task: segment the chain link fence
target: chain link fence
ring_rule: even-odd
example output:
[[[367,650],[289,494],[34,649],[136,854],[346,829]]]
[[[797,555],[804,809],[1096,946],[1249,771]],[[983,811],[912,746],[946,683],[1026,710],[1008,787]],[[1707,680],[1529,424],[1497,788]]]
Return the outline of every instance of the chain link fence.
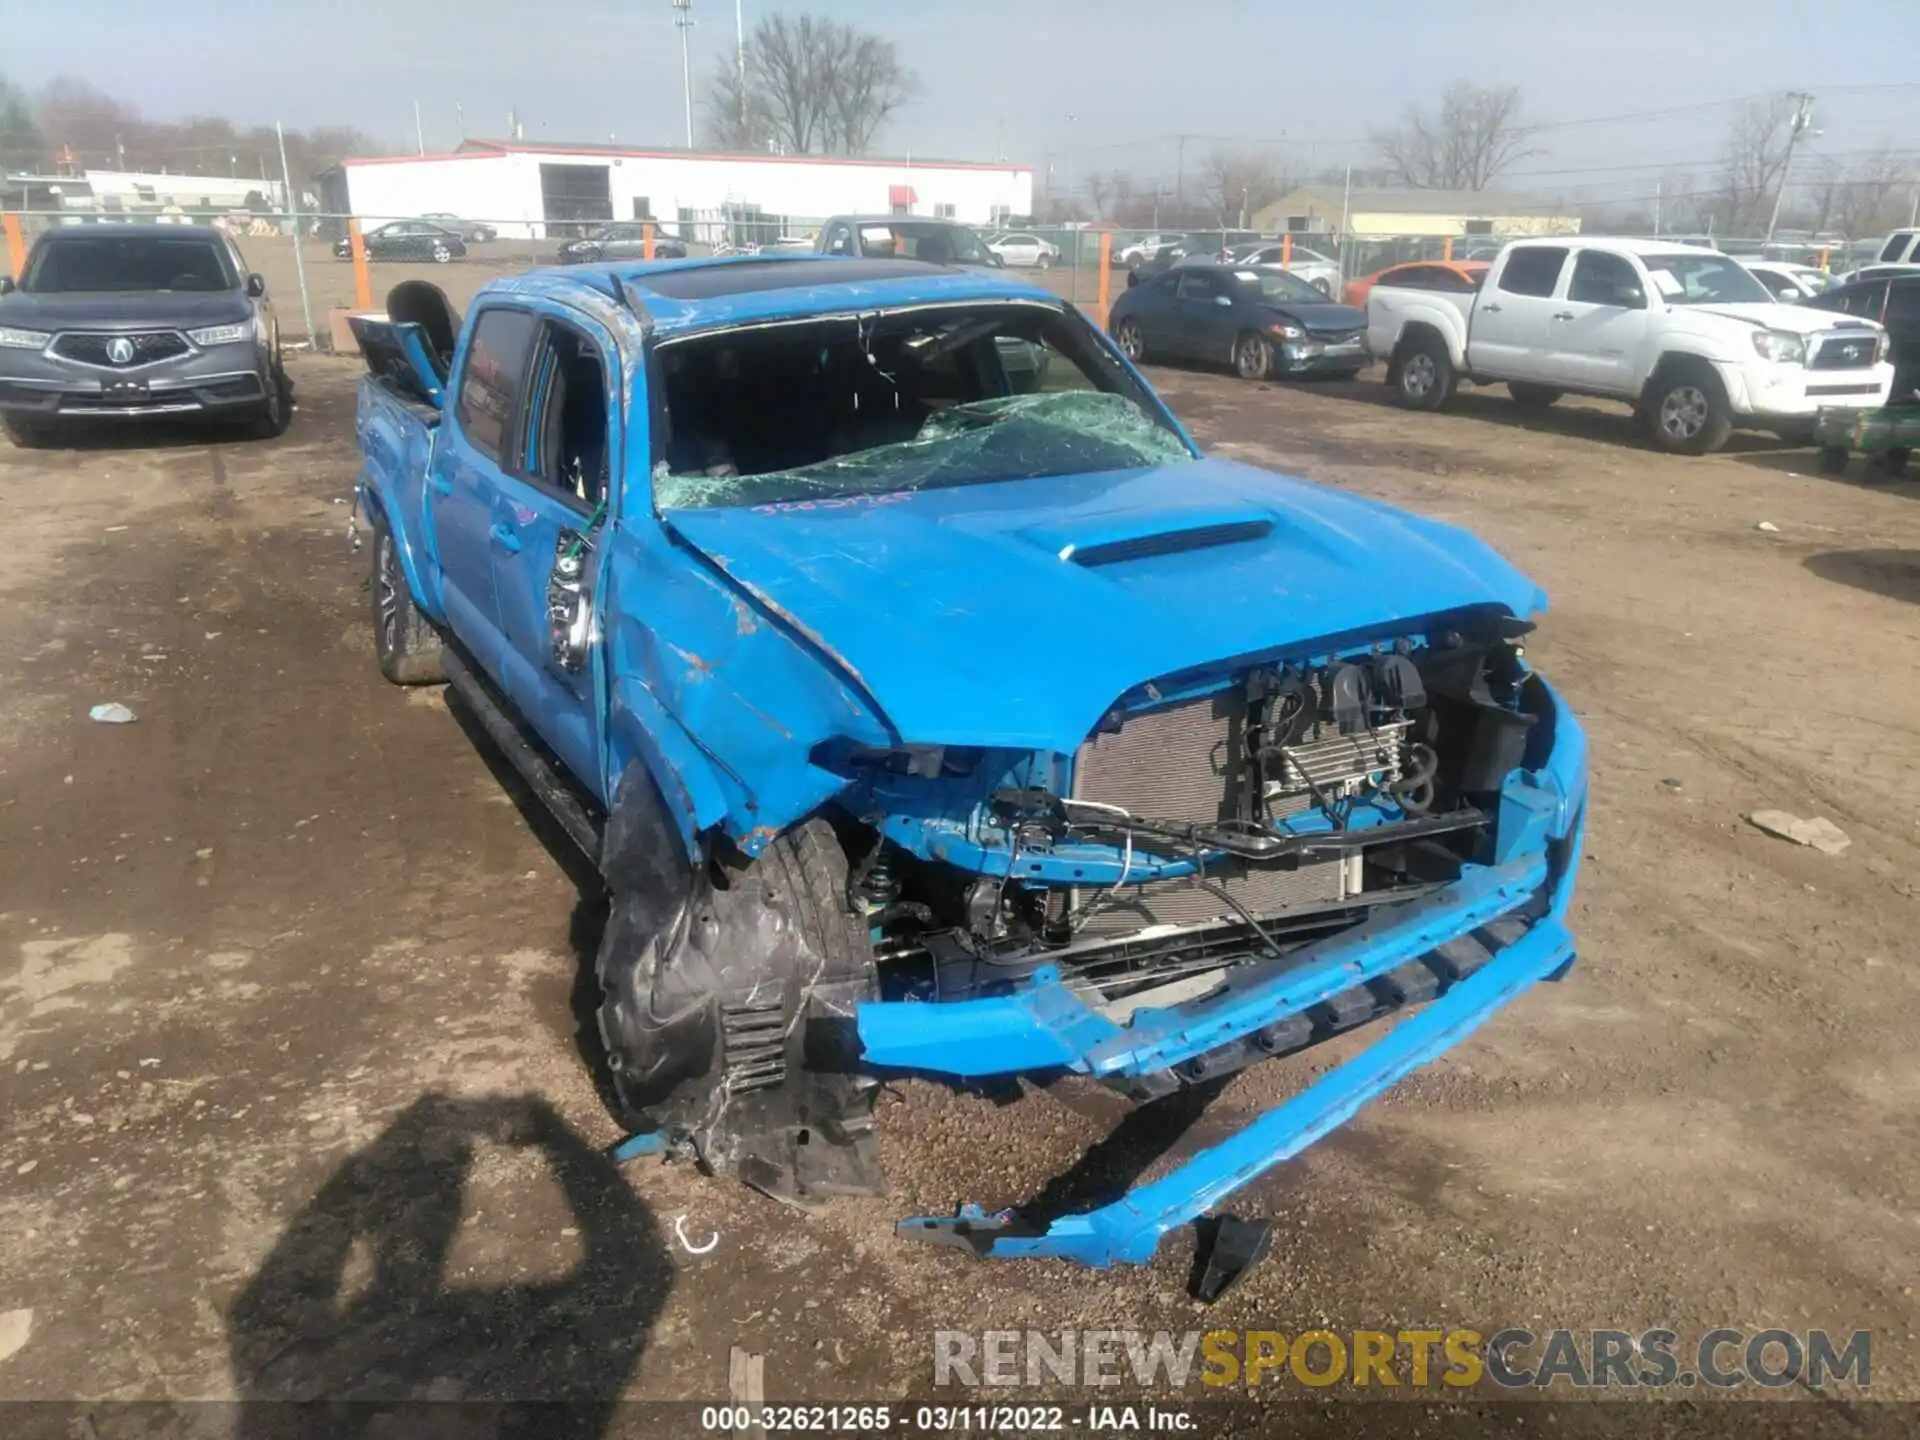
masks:
[[[643,221],[560,220],[452,215],[359,215],[168,209],[159,213],[16,211],[4,216],[6,245],[0,248],[0,268],[16,275],[36,235],[52,227],[106,223],[193,224],[218,226],[233,239],[250,271],[260,274],[279,311],[283,333],[326,350],[337,333],[333,312],[380,308],[393,284],[406,279],[430,279],[464,310],[485,282],[538,267],[605,260],[642,261],[651,249],[654,258],[814,251],[830,216],[769,215],[752,206],[730,206]],[[1059,294],[1104,324],[1104,303],[1127,287],[1126,271],[1152,259],[1140,243],[1157,234],[1164,243],[1185,238],[1189,254],[1216,257],[1230,246],[1287,239],[1241,231],[1149,231],[1038,226],[999,230],[975,226],[1009,270]],[[1346,283],[1400,262],[1491,260],[1509,239],[1543,236],[1314,235],[1293,235],[1288,247],[1291,268],[1338,300]],[[1720,238],[1716,243],[1728,253],[1751,258],[1789,259],[1839,273],[1859,262],[1861,243],[1781,241],[1773,245]],[[348,235],[357,221],[366,263],[364,280]],[[1703,237],[1673,237],[1675,243],[1699,243]],[[895,216],[905,224],[934,217]]]

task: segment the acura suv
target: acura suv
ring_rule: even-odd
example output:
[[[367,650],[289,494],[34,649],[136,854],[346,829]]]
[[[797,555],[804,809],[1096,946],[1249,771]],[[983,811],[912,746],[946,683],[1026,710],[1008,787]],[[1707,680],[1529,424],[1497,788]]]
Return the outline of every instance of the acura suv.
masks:
[[[292,393],[282,365],[277,324],[260,275],[248,272],[233,241],[218,229],[184,226],[96,225],[57,228],[37,239],[18,282],[0,276],[0,423],[17,446],[48,444],[63,423],[158,416],[188,416],[246,423],[264,437],[281,434],[289,419]]]

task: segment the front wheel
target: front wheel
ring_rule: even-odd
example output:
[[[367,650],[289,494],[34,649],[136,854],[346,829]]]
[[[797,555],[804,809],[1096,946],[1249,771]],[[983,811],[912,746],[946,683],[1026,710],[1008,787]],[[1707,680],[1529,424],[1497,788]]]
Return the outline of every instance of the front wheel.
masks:
[[[292,406],[291,399],[292,385],[277,355],[264,379],[266,395],[250,420],[250,426],[255,437],[261,439],[274,439],[285,433],[290,423]]]
[[[1651,382],[1641,408],[1641,422],[1656,447],[1673,454],[1696,456],[1719,450],[1732,431],[1731,407],[1717,377],[1698,364],[1672,368]]]
[[[1049,270],[1054,262],[1051,256],[1043,251],[1038,257],[1036,261],[1036,268],[1042,271]]]
[[[1145,357],[1144,334],[1138,322],[1130,318],[1120,321],[1114,332],[1115,343],[1130,362],[1138,365]]]
[[[432,260],[438,264],[445,264],[450,262],[453,257],[450,248],[444,244],[436,242],[432,248]]]
[[[1444,344],[1434,337],[1413,340],[1394,364],[1389,378],[1397,400],[1409,409],[1437,410],[1446,404],[1456,387],[1458,377]]]
[[[1330,282],[1325,277],[1316,278],[1310,282],[1313,287],[1324,296],[1331,298],[1332,287]]]
[[[383,514],[375,508],[372,523],[373,537],[371,586],[376,660],[383,676],[396,685],[416,685],[444,681],[440,638],[416,605],[398,556],[397,544]]]
[[[1272,350],[1268,340],[1257,334],[1249,332],[1242,335],[1236,343],[1234,351],[1234,364],[1236,372],[1242,379],[1252,381],[1264,380],[1268,378],[1272,363]]]

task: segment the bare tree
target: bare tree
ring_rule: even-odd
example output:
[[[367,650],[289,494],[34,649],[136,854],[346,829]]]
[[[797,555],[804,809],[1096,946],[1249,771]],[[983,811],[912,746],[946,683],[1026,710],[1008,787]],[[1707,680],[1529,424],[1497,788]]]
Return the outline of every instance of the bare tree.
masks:
[[[1527,148],[1528,131],[1519,122],[1521,99],[1518,87],[1480,87],[1461,81],[1449,85],[1433,113],[1410,105],[1398,129],[1373,133],[1370,140],[1395,183],[1418,188],[1483,190],[1517,161],[1536,152]]]
[[[705,100],[709,140],[725,149],[777,148],[796,153],[864,154],[885,122],[914,96],[918,83],[902,64],[892,41],[819,16],[764,16],[746,39],[745,94],[734,59],[724,58],[708,78]]]
[[[27,102],[25,92],[0,76],[0,173],[9,168],[27,171],[40,169],[46,162],[44,140]]]
[[[1815,197],[1819,218],[1812,226],[1816,233],[1831,229],[1853,239],[1877,235],[1902,224],[1909,214],[1910,197],[1916,182],[1913,169],[1897,149],[1884,139],[1875,149],[1848,166],[1823,158]]]
[[[1244,227],[1250,215],[1284,192],[1271,157],[1257,153],[1238,153],[1217,150],[1208,155],[1201,168],[1202,192],[1220,228]]]
[[[1792,97],[1783,95],[1749,100],[1735,112],[1722,147],[1719,204],[1724,214],[1728,233],[1758,233],[1765,230],[1779,185],[1785,176],[1797,103]]]

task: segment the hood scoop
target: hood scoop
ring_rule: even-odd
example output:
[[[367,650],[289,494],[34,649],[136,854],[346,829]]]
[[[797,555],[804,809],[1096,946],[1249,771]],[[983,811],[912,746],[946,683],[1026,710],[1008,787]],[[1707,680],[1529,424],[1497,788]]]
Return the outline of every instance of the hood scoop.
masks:
[[[1221,523],[1142,534],[1062,547],[1060,557],[1082,567],[1091,568],[1264,539],[1273,532],[1272,520],[1260,519]]]

